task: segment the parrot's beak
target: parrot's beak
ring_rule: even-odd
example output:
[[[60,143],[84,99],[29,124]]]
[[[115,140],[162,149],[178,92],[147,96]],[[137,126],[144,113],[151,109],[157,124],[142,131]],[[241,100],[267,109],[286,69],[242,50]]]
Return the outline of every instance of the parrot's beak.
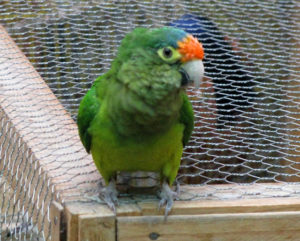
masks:
[[[192,82],[193,82],[195,87],[198,88],[199,88],[204,75],[204,66],[202,60],[196,59],[195,60],[191,60],[183,64],[180,69],[180,73],[181,73],[183,77],[182,78],[182,85],[186,85]],[[185,76],[183,76],[183,71]]]
[[[184,87],[188,85],[192,82],[188,74],[184,68],[180,68],[179,71],[181,75],[181,87]]]
[[[178,42],[179,50],[179,52],[182,56],[181,60],[182,64],[180,72],[183,76],[182,81],[182,86],[189,84],[190,82],[194,82],[195,87],[198,88],[200,87],[200,84],[204,75],[204,66],[202,61],[204,57],[204,50],[202,44],[198,41],[199,40],[191,35],[189,35],[181,41]]]

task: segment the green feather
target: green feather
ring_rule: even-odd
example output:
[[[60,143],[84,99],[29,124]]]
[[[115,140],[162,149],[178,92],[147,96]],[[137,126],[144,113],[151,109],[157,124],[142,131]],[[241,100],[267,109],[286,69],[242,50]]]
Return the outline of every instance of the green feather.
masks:
[[[95,81],[95,82],[91,88],[86,94],[82,100],[81,101],[79,109],[77,118],[77,122],[79,133],[80,138],[87,152],[90,153],[91,143],[91,136],[88,132],[88,128],[90,127],[91,122],[95,117],[100,107],[100,102],[96,95],[96,85],[99,81]]]
[[[188,142],[191,136],[192,132],[194,128],[194,114],[193,110],[192,105],[189,100],[186,94],[184,92],[183,97],[183,102],[182,106],[180,110],[180,122],[184,124],[185,127],[182,141],[184,146],[187,145]]]

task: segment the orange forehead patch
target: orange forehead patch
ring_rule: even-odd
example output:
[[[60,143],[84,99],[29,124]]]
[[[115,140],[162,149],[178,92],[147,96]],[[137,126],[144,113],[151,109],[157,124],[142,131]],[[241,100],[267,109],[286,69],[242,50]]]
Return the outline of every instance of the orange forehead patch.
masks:
[[[198,41],[199,40],[191,35],[188,35],[187,37],[182,40],[184,41],[178,41],[179,51],[183,56],[181,59],[182,62],[186,62],[193,59],[201,59],[201,61],[204,57],[204,50],[202,44]]]

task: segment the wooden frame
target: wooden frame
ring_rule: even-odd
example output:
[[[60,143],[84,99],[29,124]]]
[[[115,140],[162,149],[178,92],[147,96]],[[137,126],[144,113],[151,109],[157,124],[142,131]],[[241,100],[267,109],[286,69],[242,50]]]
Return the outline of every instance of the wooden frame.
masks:
[[[300,200],[299,195],[300,185],[276,184],[230,185],[217,185],[196,187],[190,186],[182,187],[181,198],[188,201],[176,201],[168,219],[164,220],[162,211],[157,211],[157,201],[141,201],[132,199],[129,203],[121,200],[116,215],[104,205],[93,202],[83,202],[85,190],[94,189],[100,177],[90,157],[85,152],[79,140],[76,125],[45,83],[3,28],[0,26],[0,118],[11,133],[12,143],[22,143],[23,152],[30,163],[34,163],[34,170],[28,169],[28,162],[24,161],[8,162],[21,159],[16,148],[8,144],[2,149],[0,167],[4,172],[3,176],[11,181],[11,187],[16,189],[15,195],[22,200],[23,205],[28,209],[33,210],[33,221],[53,240],[88,241],[135,240],[186,240],[190,241],[197,240],[299,240],[300,224]],[[29,189],[27,195],[22,195],[20,180],[24,182],[25,189],[29,178],[33,188]],[[189,200],[187,193],[193,193],[197,199]],[[4,136],[0,137],[0,143],[4,143]],[[289,192],[281,193],[285,188],[289,188]],[[49,215],[49,219],[44,217],[46,211]],[[22,179],[25,175],[28,179]],[[43,201],[38,197],[44,197]]]
[[[92,203],[87,204],[75,203],[66,206],[67,220],[68,240],[120,240],[124,241],[139,240],[143,241],[156,240],[178,240],[182,241],[215,240],[229,241],[250,240],[298,240],[300,229],[300,202],[299,198],[292,197],[280,198],[264,198],[259,194],[255,199],[251,198],[231,200],[214,200],[180,201],[176,202],[170,216],[165,222],[162,212],[157,211],[157,202],[149,201],[138,202],[135,204],[123,204],[118,208],[116,216],[104,206]],[[206,187],[195,187],[193,191],[200,192],[206,192]],[[263,185],[251,185],[247,187],[254,191]],[[241,187],[235,185],[230,187],[232,190],[239,191]],[[220,191],[219,194],[221,199],[228,195]],[[270,183],[269,188],[279,188]],[[184,187],[185,191],[192,191],[187,189],[191,187]]]

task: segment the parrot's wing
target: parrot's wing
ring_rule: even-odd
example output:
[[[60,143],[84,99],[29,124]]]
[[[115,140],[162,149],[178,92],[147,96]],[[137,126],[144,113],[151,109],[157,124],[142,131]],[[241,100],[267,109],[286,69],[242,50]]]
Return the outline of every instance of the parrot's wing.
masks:
[[[192,133],[194,126],[194,114],[191,102],[189,101],[188,97],[184,92],[183,97],[183,103],[180,112],[180,117],[179,121],[185,125],[182,142],[184,147],[188,142]]]
[[[90,153],[91,143],[91,137],[89,133],[88,132],[88,128],[89,128],[92,121],[95,117],[100,107],[100,102],[96,95],[96,90],[95,83],[91,88],[86,94],[80,103],[77,120],[77,126],[78,124],[80,138],[87,152]]]

